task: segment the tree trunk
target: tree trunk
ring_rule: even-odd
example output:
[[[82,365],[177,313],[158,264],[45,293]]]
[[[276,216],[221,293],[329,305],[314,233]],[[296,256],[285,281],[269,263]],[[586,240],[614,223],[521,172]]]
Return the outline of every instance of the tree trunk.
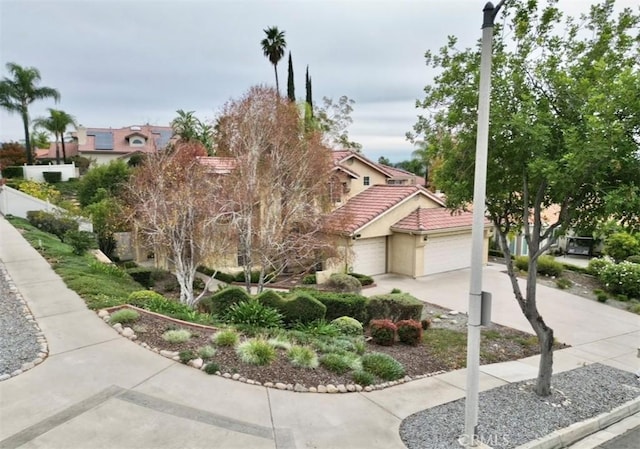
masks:
[[[276,89],[279,96],[279,84],[277,68],[277,64],[274,64],[274,68],[276,83]]]
[[[60,165],[60,155],[58,138],[58,134],[56,133],[55,132],[56,146],[56,165]]]
[[[25,146],[28,165],[33,165],[33,160],[31,144],[30,140],[29,125],[29,119],[26,105],[23,105],[22,116],[23,123],[25,136]]]
[[[61,135],[61,141],[63,157],[63,163],[66,164],[67,162],[66,150],[65,146],[64,137],[62,133]]]

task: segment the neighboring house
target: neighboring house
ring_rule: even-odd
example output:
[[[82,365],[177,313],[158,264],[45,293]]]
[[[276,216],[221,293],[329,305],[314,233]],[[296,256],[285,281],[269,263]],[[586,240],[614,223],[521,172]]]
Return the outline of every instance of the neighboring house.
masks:
[[[334,223],[343,223],[341,232],[344,236],[341,243],[342,260],[327,268],[335,270],[343,269],[364,274],[373,275],[391,272],[416,277],[469,267],[471,258],[471,236],[472,212],[452,213],[440,197],[424,188],[424,179],[406,171],[372,162],[361,154],[351,151],[334,151],[333,199],[337,207],[333,213]],[[488,220],[485,224],[485,262],[488,251],[488,240],[491,228]]]
[[[69,143],[65,143],[67,157],[78,155],[92,159],[96,165],[106,164],[113,160],[120,159],[127,161],[135,153],[153,153],[164,149],[170,142],[174,133],[170,126],[145,125],[120,128],[87,128],[79,126],[76,132],[71,133],[72,139]],[[56,151],[55,143],[52,143],[48,150],[37,150],[36,155],[37,159],[55,159]],[[60,157],[62,153],[60,148]]]

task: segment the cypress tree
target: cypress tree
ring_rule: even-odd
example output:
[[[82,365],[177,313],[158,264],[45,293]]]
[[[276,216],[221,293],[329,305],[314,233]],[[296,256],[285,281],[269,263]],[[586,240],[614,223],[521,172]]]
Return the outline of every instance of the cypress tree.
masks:
[[[291,102],[296,102],[295,93],[294,80],[294,76],[291,51],[289,52],[288,67],[288,76],[287,93],[288,97]]]
[[[306,92],[306,103],[307,103],[309,107],[311,112],[311,116],[313,116],[313,112],[312,91],[312,86],[311,79],[309,75],[309,68],[307,65],[306,72],[305,80]]]

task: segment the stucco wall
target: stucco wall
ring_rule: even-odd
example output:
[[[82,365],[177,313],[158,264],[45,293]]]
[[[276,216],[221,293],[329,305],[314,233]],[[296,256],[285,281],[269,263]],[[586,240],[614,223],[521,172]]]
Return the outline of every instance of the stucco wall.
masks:
[[[350,190],[346,198],[350,198],[365,190],[371,186],[378,184],[386,184],[386,177],[376,170],[356,159],[352,158],[343,165],[361,176],[357,179],[351,179],[350,184]],[[370,179],[369,187],[364,185],[364,179],[367,175]]]
[[[61,172],[61,181],[67,181],[71,178],[78,177],[78,171],[77,171],[74,163],[69,164],[63,164],[57,165],[53,164],[45,165],[24,165],[23,167],[24,179],[40,182],[45,182],[43,175],[43,172]]]

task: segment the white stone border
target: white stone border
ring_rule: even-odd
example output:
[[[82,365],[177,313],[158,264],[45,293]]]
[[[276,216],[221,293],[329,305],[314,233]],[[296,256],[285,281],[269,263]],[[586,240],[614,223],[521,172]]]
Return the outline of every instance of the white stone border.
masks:
[[[217,371],[213,374],[224,378],[258,386],[302,393],[330,393],[370,392],[383,389],[408,382],[438,375],[447,372],[442,370],[422,375],[406,376],[401,379],[368,386],[362,386],[357,384],[337,385],[330,384],[313,387],[306,387],[301,384],[290,384],[267,382],[262,383],[245,377],[237,373],[232,373]],[[134,342],[144,348],[180,363],[179,353],[175,351],[162,350],[158,348],[153,348],[144,342],[138,341],[133,329],[129,327],[124,327],[119,323],[110,326],[124,337]],[[167,319],[178,324],[183,324],[187,326],[193,326],[205,329],[215,330],[215,328],[172,318],[130,305],[122,305],[99,310],[97,315],[108,324],[111,313],[123,308],[127,308]],[[204,371],[206,365],[200,357],[189,361],[188,366]]]
[[[22,313],[27,322],[33,326],[36,340],[40,347],[37,356],[33,361],[23,363],[20,368],[10,373],[0,375],[0,382],[19,375],[33,368],[41,363],[47,358],[49,353],[48,344],[45,336],[33,315],[27,303],[13,281],[4,265],[0,263],[0,274],[7,282],[10,293],[13,294],[22,307]]]

